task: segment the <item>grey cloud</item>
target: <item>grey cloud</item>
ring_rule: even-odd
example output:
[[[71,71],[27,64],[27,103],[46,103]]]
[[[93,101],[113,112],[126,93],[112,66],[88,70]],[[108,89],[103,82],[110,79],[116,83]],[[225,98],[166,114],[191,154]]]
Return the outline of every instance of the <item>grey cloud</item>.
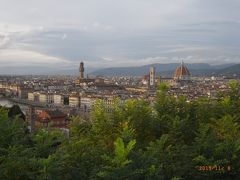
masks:
[[[9,36],[4,34],[0,34],[0,49],[6,48],[10,42],[10,40]]]
[[[2,2],[0,9],[0,53],[11,49],[15,49],[21,51],[29,51],[43,54],[45,58],[56,58],[71,62],[75,64],[84,59],[91,68],[96,68],[108,66],[115,66],[134,65],[161,62],[175,62],[184,57],[188,62],[205,62],[219,64],[227,62],[240,62],[240,18],[239,13],[240,1],[236,0],[173,0],[169,1],[161,0],[123,0],[119,1],[105,0],[88,0],[90,1],[76,0],[69,1],[61,0],[24,0],[20,2],[16,0]],[[1,24],[4,27],[10,28],[1,28]]]

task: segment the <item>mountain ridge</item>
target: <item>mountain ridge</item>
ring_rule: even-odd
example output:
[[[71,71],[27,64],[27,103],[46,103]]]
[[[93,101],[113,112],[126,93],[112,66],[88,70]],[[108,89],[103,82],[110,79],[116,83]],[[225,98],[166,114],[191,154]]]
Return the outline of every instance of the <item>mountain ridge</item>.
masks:
[[[166,64],[157,63],[153,64],[150,64],[141,66],[125,67],[115,67],[105,68],[94,71],[90,74],[95,76],[99,75],[110,76],[128,76],[126,75],[135,76],[141,76],[149,73],[149,70],[150,66],[154,66],[157,74],[162,75],[169,76],[173,74],[175,70],[180,64],[178,63],[168,63]],[[227,64],[215,65],[211,65],[207,63],[191,63],[193,64],[186,63],[186,65],[190,71],[192,75],[201,75],[218,74],[218,71],[235,65],[237,64]]]
[[[223,75],[240,75],[240,64],[237,64],[230,66],[219,70],[218,73],[218,74]]]

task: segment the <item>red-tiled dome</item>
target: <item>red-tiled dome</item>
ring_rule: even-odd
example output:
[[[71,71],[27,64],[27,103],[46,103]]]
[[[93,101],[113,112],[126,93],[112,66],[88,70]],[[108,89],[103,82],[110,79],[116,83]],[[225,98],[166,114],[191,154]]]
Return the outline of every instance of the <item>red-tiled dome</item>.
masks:
[[[190,75],[190,73],[188,69],[183,62],[182,62],[180,66],[176,68],[178,69],[175,70],[174,79],[177,80],[185,80],[189,79]]]

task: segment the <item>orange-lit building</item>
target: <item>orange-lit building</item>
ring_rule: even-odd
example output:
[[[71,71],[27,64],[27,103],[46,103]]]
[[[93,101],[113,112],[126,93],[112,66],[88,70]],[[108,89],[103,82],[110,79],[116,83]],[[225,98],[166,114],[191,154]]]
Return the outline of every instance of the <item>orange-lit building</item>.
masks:
[[[38,117],[35,124],[37,128],[42,126],[43,127],[48,127],[63,128],[67,127],[68,124],[67,115],[62,112],[63,111],[57,110],[42,110],[38,115]]]

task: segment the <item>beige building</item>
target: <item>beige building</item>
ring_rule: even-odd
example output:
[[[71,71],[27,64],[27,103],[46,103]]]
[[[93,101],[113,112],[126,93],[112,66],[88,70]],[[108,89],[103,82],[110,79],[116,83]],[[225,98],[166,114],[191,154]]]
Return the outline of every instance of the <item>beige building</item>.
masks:
[[[71,95],[69,98],[69,106],[74,107],[80,107],[80,96],[76,95]]]
[[[81,99],[80,108],[82,112],[90,112],[95,103],[96,99],[97,98],[91,97],[81,97]]]
[[[63,96],[60,94],[54,94],[53,97],[54,104],[57,106],[59,106],[63,105]]]
[[[42,103],[47,103],[47,94],[45,93],[40,93],[39,96],[39,102]]]
[[[28,99],[28,92],[31,90],[29,88],[21,87],[18,89],[18,97],[22,99]]]
[[[33,92],[28,92],[28,100],[30,101],[34,101],[35,100],[35,96]]]
[[[54,94],[44,93],[40,93],[39,96],[39,102],[41,103],[45,103],[52,104],[54,102],[53,95]]]

